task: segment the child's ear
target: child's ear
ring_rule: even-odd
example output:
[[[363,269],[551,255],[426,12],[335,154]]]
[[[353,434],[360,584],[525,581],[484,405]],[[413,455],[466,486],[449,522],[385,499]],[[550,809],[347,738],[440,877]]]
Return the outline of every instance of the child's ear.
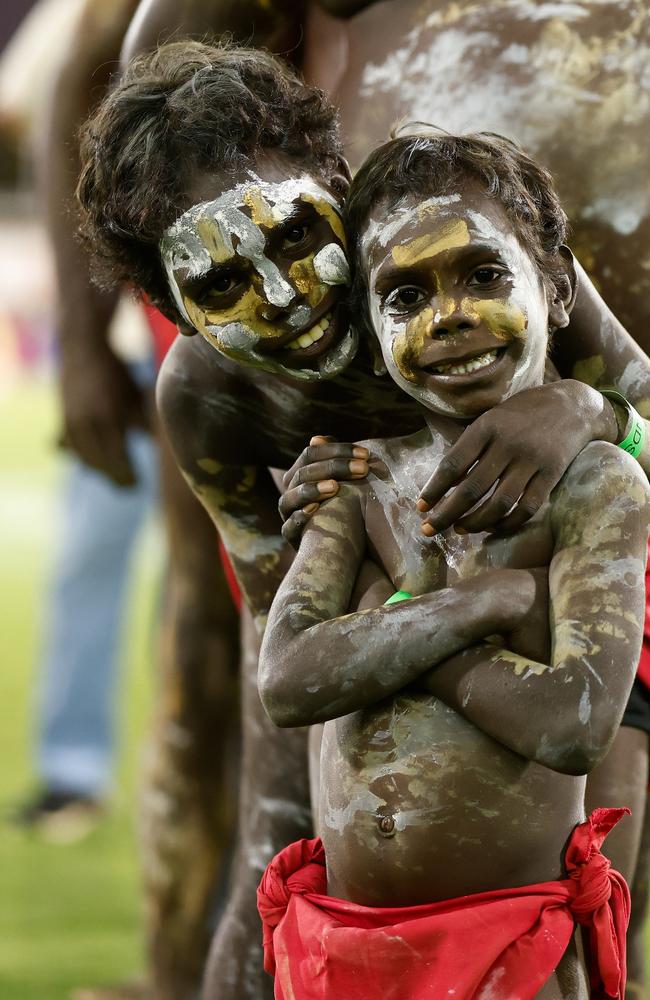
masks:
[[[556,329],[566,327],[569,323],[569,316],[574,305],[577,289],[577,280],[573,255],[569,248],[563,245],[558,249],[563,271],[554,280],[552,298],[549,307],[549,324],[551,328]]]
[[[344,197],[347,195],[352,179],[350,167],[347,160],[342,156],[337,156],[336,164],[330,175],[330,184],[335,191]]]

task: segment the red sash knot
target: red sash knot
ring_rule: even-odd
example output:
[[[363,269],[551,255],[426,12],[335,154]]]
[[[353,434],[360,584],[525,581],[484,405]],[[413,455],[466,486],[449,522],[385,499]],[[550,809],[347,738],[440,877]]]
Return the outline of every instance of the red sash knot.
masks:
[[[592,1000],[623,1000],[626,976],[625,940],[631,900],[625,881],[600,851],[604,838],[629,810],[600,808],[571,832],[565,854],[566,878],[532,885],[507,887],[433,903],[406,907],[369,907],[328,896],[324,846],[319,839],[298,841],[279,853],[267,867],[258,890],[258,909],[263,922],[265,971],[275,976],[275,1000],[409,1000],[450,997],[456,1000],[533,1000],[560,963],[579,923],[584,929]]]

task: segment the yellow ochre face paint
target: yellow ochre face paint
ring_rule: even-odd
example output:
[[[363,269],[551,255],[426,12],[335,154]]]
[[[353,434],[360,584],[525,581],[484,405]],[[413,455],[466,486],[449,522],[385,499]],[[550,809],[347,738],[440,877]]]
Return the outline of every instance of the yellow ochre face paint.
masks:
[[[361,241],[368,270],[369,309],[386,367],[394,380],[429,409],[453,416],[473,416],[530,385],[542,383],[548,333],[548,304],[544,284],[534,261],[519,241],[502,205],[475,187],[469,193],[434,198],[419,204],[413,199],[404,199],[389,215],[388,223],[372,218]]]
[[[336,198],[320,183],[307,174],[280,182],[265,182],[251,173],[250,180],[231,188],[212,201],[194,205],[166,230],[160,244],[161,258],[175,302],[184,319],[221,353],[238,362],[300,379],[330,378],[346,367],[356,352],[357,336],[348,328],[332,337],[329,349],[301,368],[297,338],[317,342],[350,281],[343,227]],[[280,353],[287,343],[293,354],[290,365],[283,363]]]

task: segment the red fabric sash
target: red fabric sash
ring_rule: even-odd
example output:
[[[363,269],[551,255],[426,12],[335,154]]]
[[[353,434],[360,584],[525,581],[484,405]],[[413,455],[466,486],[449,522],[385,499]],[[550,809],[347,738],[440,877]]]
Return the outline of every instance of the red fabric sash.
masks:
[[[298,841],[279,853],[267,868],[258,891],[258,908],[263,922],[265,969],[275,977],[275,1000],[448,1000],[532,1000],[555,970],[578,923],[587,928],[592,999],[623,998],[626,978],[625,940],[630,904],[628,886],[599,850],[605,837],[628,809],[598,809],[571,834],[565,857],[567,879],[470,895],[443,902],[403,908],[370,908],[327,896],[325,858],[321,839]]]

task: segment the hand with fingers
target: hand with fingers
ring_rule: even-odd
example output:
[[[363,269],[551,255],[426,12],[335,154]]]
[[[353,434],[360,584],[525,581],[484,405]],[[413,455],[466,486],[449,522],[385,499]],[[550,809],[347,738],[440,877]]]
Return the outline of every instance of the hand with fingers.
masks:
[[[339,487],[339,482],[362,479],[369,473],[368,461],[370,456],[367,448],[351,444],[337,442],[332,436],[318,435],[313,437],[296,461],[283,477],[283,492],[278,505],[283,522],[282,534],[286,541],[297,550],[304,529],[310,518],[323,502],[335,496]]]
[[[126,435],[129,428],[136,427],[150,429],[150,402],[146,393],[137,385],[125,363],[107,347],[84,358],[83,363],[77,359],[62,363],[60,379],[63,410],[63,427],[60,439],[62,445],[75,453],[83,463],[104,474],[118,486],[129,486],[135,484],[136,478],[127,450]]]
[[[427,515],[423,520],[422,533],[432,536],[453,526],[458,532],[512,532],[523,526],[543,505],[577,454],[592,440],[616,441],[618,431],[613,407],[600,393],[583,383],[567,379],[522,391],[479,416],[463,433],[446,455],[422,491],[416,507]]]

